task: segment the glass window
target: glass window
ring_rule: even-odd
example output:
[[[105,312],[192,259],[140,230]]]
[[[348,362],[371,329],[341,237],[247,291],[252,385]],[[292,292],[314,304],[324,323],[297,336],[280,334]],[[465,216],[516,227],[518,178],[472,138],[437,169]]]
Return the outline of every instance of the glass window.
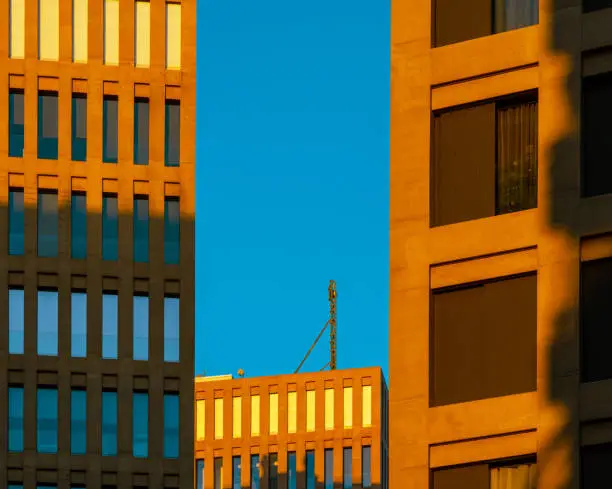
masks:
[[[149,201],[147,196],[136,196],[134,199],[133,222],[134,238],[134,260],[137,262],[148,262],[149,258]]]
[[[9,156],[14,157],[23,157],[24,141],[24,94],[22,90],[17,90],[11,89],[9,93]]]
[[[88,58],[88,0],[73,0],[73,61],[76,63],[86,63]]]
[[[44,191],[39,191],[38,196],[38,256],[45,257],[56,257],[58,253],[58,197],[56,192]]]
[[[206,427],[205,422],[205,412],[206,400],[200,399],[196,401],[196,441],[203,441],[205,438]]]
[[[241,426],[242,414],[241,409],[242,403],[242,399],[239,395],[232,398],[232,422],[233,426],[232,433],[233,438],[241,438]]]
[[[278,434],[278,415],[279,411],[278,398],[278,393],[269,393],[269,434],[274,435]]]
[[[85,291],[72,291],[71,296],[71,353],[72,357],[79,357],[83,358],[87,356],[87,295]]]
[[[148,67],[150,63],[150,5],[149,1],[137,1],[135,7],[135,63],[137,67]]]
[[[102,357],[105,359],[116,359],[118,355],[118,297],[116,293],[110,292],[104,292],[102,299]]]
[[[148,430],[149,412],[148,393],[142,392],[135,392],[133,395],[133,453],[134,457],[144,458],[148,457]]]
[[[181,3],[166,3],[166,68],[170,70],[177,70],[181,68]]]
[[[215,457],[214,460],[214,489],[222,489],[223,485],[223,457]]]
[[[251,436],[260,436],[260,395],[251,395]]]
[[[296,456],[296,452],[288,452],[288,489],[297,489],[297,475]]]
[[[164,458],[179,458],[179,395],[166,393],[164,396]]]
[[[333,449],[325,449],[324,456],[325,456],[324,461],[324,485],[325,489],[333,489]]]
[[[117,163],[118,159],[118,98],[115,96],[105,95],[103,99],[103,162],[110,163]],[[110,0],[106,0],[107,4]]]
[[[39,92],[38,99],[38,159],[52,159],[56,160],[58,157],[58,97],[56,92]]]
[[[71,391],[70,424],[71,454],[85,454],[87,448],[86,444],[87,412],[87,394],[85,390],[81,389],[74,389]]]
[[[372,423],[372,390],[371,385],[362,385],[362,427],[371,427]]]
[[[136,295],[133,299],[133,352],[134,360],[148,360],[149,340],[149,297],[142,295]]]
[[[306,393],[306,428],[308,432],[313,432],[315,429],[315,413],[316,405],[315,403],[316,399],[316,395],[314,390],[307,390]]]
[[[535,489],[538,485],[536,480],[537,476],[537,467],[536,463],[518,463],[514,461],[503,461],[502,463],[489,465],[490,487],[504,489],[508,488]]]
[[[102,449],[101,454],[104,456],[113,456],[117,454],[117,391],[102,391]]]
[[[224,398],[214,398],[214,439],[223,439],[223,414],[224,414],[223,410]]]
[[[86,197],[85,193],[73,193],[71,199],[71,255],[73,259],[85,259],[87,255],[87,220]]]
[[[118,65],[119,57],[119,0],[104,0],[104,64],[111,65]]]
[[[23,485],[21,484],[8,484],[8,489],[23,489]]]
[[[10,189],[9,194],[9,239],[8,246],[10,255],[24,255],[24,194],[23,189]]]
[[[10,0],[10,9],[9,13],[10,19],[10,27],[9,56],[12,58],[24,58],[25,42],[25,0]]]
[[[260,469],[260,459],[258,454],[253,454],[255,455],[251,455],[251,480],[250,489],[260,489],[260,476],[261,478]]]
[[[164,256],[166,264],[179,264],[180,248],[180,209],[179,200],[176,198],[166,197],[165,202],[164,225]]]
[[[23,387],[12,386],[8,388],[8,452],[22,452],[24,448],[24,392]]]
[[[196,489],[204,489],[204,475],[205,477],[204,468],[204,460],[202,459],[197,459],[196,462],[196,479],[195,481],[196,485]]]
[[[86,161],[87,153],[87,101],[86,94],[78,93],[73,93],[72,98],[72,161]],[[85,9],[87,8],[85,0],[76,0],[74,4],[81,3],[85,3]]]
[[[59,0],[39,0],[38,22],[39,24],[39,59],[44,60],[57,61],[59,57]]]
[[[324,422],[326,430],[334,430],[334,388],[329,388],[324,390]]]
[[[353,391],[352,387],[343,387],[343,418],[344,428],[348,429],[352,428],[353,422]]]
[[[169,362],[179,362],[179,331],[180,301],[178,297],[165,296],[164,299],[164,361]]]
[[[57,290],[38,290],[37,315],[37,325],[38,335],[37,339],[38,351],[38,355],[53,356],[58,356],[58,294]]]
[[[38,388],[37,393],[37,451],[41,453],[57,453],[58,433],[58,394],[56,388],[48,388]]]
[[[232,456],[232,489],[241,489],[241,460],[240,456]]]
[[[147,165],[149,160],[149,100],[145,98],[136,98],[134,104],[134,164],[139,165]],[[146,2],[136,2],[138,5]]]
[[[103,195],[102,224],[102,252],[103,260],[118,260],[118,201],[116,195],[108,194]]]
[[[369,488],[372,486],[371,481],[371,446],[362,446],[362,484],[363,488]]]
[[[166,100],[165,117],[165,166],[179,166],[180,160],[180,105],[179,101],[171,100]]]
[[[352,484],[352,448],[348,447],[343,447],[343,489],[352,489],[353,485]]]
[[[269,481],[268,488],[271,489],[278,489],[278,453],[270,453],[269,456],[268,483]]]
[[[288,429],[288,433],[296,433],[297,425],[297,394],[295,391],[287,392],[287,403]]]
[[[306,461],[305,465],[306,471],[306,489],[315,489],[315,480],[316,482],[315,473],[315,455],[314,450],[306,450]]]
[[[494,6],[493,8],[495,16],[494,23],[494,33],[498,33],[538,24],[539,16],[539,4],[538,0],[494,0]]]
[[[9,354],[24,354],[24,291],[20,288],[9,288]]]

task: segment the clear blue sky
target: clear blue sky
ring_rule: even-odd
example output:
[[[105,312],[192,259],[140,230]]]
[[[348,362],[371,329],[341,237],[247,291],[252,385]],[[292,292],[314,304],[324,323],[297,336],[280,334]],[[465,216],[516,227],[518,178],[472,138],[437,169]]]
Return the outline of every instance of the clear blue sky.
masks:
[[[240,367],[250,376],[293,372],[328,317],[327,289],[330,278],[338,282],[338,368],[381,365],[387,374],[388,344],[389,4],[388,0],[198,0],[198,32],[196,279],[196,374],[235,373]],[[318,370],[329,360],[329,337],[326,333],[302,370]]]

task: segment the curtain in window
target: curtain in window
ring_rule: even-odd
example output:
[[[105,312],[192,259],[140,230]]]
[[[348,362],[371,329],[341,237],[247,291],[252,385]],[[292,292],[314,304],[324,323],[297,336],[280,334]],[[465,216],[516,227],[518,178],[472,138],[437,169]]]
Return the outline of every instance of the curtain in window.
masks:
[[[497,108],[497,172],[496,213],[501,214],[533,208],[537,206],[537,102],[529,102],[524,104]]]
[[[495,0],[494,8],[495,18],[495,32],[497,33],[537,24],[539,12],[538,13],[539,4],[539,0]]]
[[[490,471],[490,489],[536,489],[536,464],[520,464],[520,465],[501,467],[492,467]]]

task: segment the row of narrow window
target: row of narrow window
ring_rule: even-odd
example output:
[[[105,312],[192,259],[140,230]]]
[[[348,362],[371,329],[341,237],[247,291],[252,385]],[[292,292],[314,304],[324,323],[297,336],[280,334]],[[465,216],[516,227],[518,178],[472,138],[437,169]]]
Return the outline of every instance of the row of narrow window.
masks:
[[[58,126],[59,118],[58,93],[53,91],[38,91],[38,131],[37,158],[42,159],[58,160]],[[102,159],[104,163],[117,163],[119,156],[119,98],[114,95],[103,95],[103,132],[102,136],[103,148]],[[149,137],[150,131],[149,98],[137,97],[134,102],[133,161],[135,165],[149,165]],[[72,105],[71,160],[76,161],[87,161],[87,95],[83,93],[72,93]],[[168,99],[165,102],[165,119],[164,158],[165,166],[174,167],[180,164],[180,101]],[[11,89],[9,93],[9,157],[23,157],[24,147],[24,91],[20,89]]]
[[[59,14],[60,4],[59,0],[38,0],[38,56],[39,60],[55,61],[59,60]],[[149,2],[136,0],[134,12],[134,66],[147,68],[150,66],[151,28],[151,6]],[[167,70],[181,70],[181,3],[169,3],[165,3],[165,65]],[[104,34],[104,63],[108,65],[119,65],[120,38],[120,15],[119,0],[104,0],[103,24]],[[90,17],[88,13],[88,0],[72,0],[72,58],[74,63],[86,63],[88,59],[88,31],[90,24]],[[9,12],[10,20],[9,48],[11,58],[24,58],[25,53],[26,23],[26,0],[10,0]]]
[[[58,257],[59,234],[58,197],[57,191],[39,190],[37,210],[37,255],[43,257]],[[102,201],[101,239],[103,260],[118,260],[119,243],[118,200],[117,195],[104,193]],[[87,259],[87,216],[86,194],[82,192],[73,192],[71,197],[70,222],[70,251],[72,259]],[[149,198],[145,195],[136,195],[133,201],[133,260],[137,262],[149,262],[150,236]],[[166,197],[164,204],[164,262],[169,265],[178,264],[180,255],[180,212],[179,199],[174,197]],[[24,209],[24,189],[11,188],[9,192],[8,247],[10,255],[23,255],[25,222]]]
[[[263,479],[267,480],[267,489],[280,489],[278,463],[278,453],[271,453],[263,456],[256,454],[250,455],[250,489],[260,489]],[[351,447],[344,447],[342,457],[342,489],[353,489],[353,451]],[[372,487],[371,468],[371,446],[362,446],[361,451],[361,484],[357,487],[366,488]],[[315,450],[307,450],[304,459],[306,489],[314,489],[319,486],[315,473]],[[324,475],[323,488],[332,489],[339,486],[334,485],[334,449],[324,449]],[[297,489],[297,463],[296,452],[290,450],[287,454],[287,462],[286,485],[287,489]],[[242,489],[242,457],[233,455],[232,460],[231,489]],[[214,489],[223,489],[223,458],[215,457],[213,461],[214,465]],[[197,459],[196,464],[196,489],[202,489],[206,488],[204,477],[205,459]]]
[[[43,356],[57,356],[59,343],[58,339],[59,313],[59,291],[49,288],[37,289],[37,354]],[[71,338],[70,353],[73,358],[84,358],[88,356],[87,342],[88,334],[87,291],[73,290],[71,294],[70,318]],[[103,359],[117,359],[119,343],[119,302],[117,292],[104,291],[102,295],[102,343],[101,353]],[[148,361],[150,352],[150,298],[145,295],[133,295],[133,346],[132,359]],[[163,300],[163,353],[165,362],[179,362],[180,302],[179,297],[167,296]],[[24,289],[11,287],[9,291],[9,353],[15,355],[23,354],[25,345],[25,310]]]
[[[326,430],[332,430],[336,428],[335,410],[334,406],[335,392],[333,388],[324,389],[324,425]],[[372,427],[372,389],[370,385],[362,385],[361,427]],[[268,393],[269,422],[268,426],[270,435],[276,435],[279,431],[279,393]],[[250,395],[249,399],[250,405],[250,436],[260,436],[260,422],[261,418],[260,395]],[[296,391],[289,391],[287,395],[287,433],[297,433],[297,410],[298,396]],[[232,438],[242,438],[242,408],[243,398],[235,395],[232,399]],[[315,412],[316,402],[316,390],[307,390],[305,396],[306,418],[306,432],[315,432],[316,418]],[[343,387],[343,427],[350,430],[353,426],[353,387]],[[206,436],[206,400],[196,400],[196,441],[203,441]],[[224,435],[223,428],[224,398],[215,398],[214,403],[214,439],[222,439]]]
[[[100,411],[101,429],[101,447],[88,446],[87,433],[87,390],[72,388],[70,394],[70,452],[75,455],[84,455],[88,453],[99,453],[103,456],[116,456],[118,451],[118,431],[123,425],[118,416],[118,407],[117,390],[102,390]],[[58,453],[58,420],[62,414],[59,408],[57,387],[37,387],[36,405],[36,450],[40,453]],[[148,458],[150,409],[148,393],[139,391],[132,394],[132,453],[134,457]],[[8,387],[8,452],[24,452],[24,387],[13,385]],[[163,401],[163,423],[163,455],[167,458],[179,458],[179,393],[165,393]]]

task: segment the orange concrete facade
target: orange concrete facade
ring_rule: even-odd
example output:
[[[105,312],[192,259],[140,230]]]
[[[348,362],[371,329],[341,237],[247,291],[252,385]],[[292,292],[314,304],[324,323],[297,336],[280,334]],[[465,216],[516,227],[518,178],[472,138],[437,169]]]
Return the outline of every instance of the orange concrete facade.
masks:
[[[432,47],[432,0],[392,0],[390,272],[390,486],[395,489],[423,489],[429,487],[432,469],[526,455],[537,456],[539,489],[579,488],[579,447],[612,441],[609,420],[612,416],[612,380],[580,383],[580,263],[612,255],[612,194],[589,198],[581,197],[581,86],[583,77],[612,70],[612,8],[583,14],[581,0],[539,0],[539,24],[436,48]],[[430,330],[432,290],[526,272],[537,272],[537,387],[536,391],[435,407],[430,407]],[[477,102],[528,90],[538,90],[538,206],[534,209],[431,228],[430,224],[430,165],[432,150],[432,111]]]
[[[250,455],[259,454],[261,489],[269,489],[269,460],[271,453],[277,456],[278,488],[288,487],[288,453],[294,453],[296,464],[296,489],[306,489],[306,452],[314,453],[314,474],[317,488],[323,487],[325,476],[325,450],[333,450],[333,471],[334,487],[342,487],[343,475],[343,448],[352,448],[352,485],[357,488],[362,487],[362,447],[371,447],[370,487],[385,488],[384,478],[387,447],[386,422],[387,388],[380,368],[362,368],[264,377],[224,379],[196,376],[195,385],[196,418],[195,435],[195,459],[204,463],[203,488],[219,487],[226,488],[234,487],[232,479],[232,457],[241,456],[241,476],[240,487],[251,487]],[[215,460],[223,459],[222,481],[215,481]]]

